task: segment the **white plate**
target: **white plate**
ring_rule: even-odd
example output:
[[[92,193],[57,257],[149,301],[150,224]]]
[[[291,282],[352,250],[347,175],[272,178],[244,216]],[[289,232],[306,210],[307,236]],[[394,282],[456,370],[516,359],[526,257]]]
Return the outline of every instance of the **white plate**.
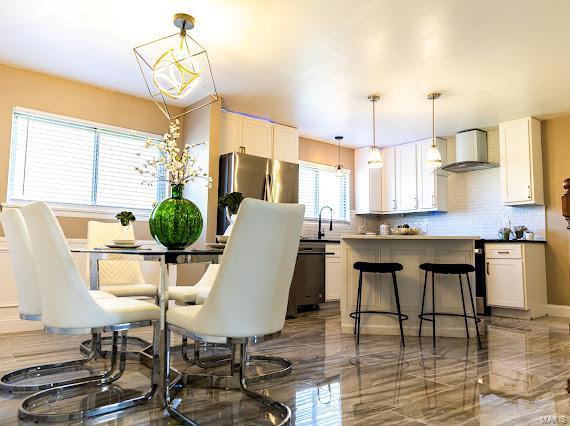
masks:
[[[134,240],[130,240],[126,239],[125,240],[121,239],[114,239],[116,240],[111,240],[111,243],[114,245],[120,245],[124,246],[131,245],[136,245],[138,241]]]
[[[126,245],[118,244],[106,244],[106,247],[116,249],[136,249],[142,246],[141,244],[130,244]]]

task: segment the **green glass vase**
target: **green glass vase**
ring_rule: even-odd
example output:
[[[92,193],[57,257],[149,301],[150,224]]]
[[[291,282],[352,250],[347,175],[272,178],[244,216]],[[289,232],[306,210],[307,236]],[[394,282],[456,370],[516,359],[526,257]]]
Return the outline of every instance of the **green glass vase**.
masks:
[[[171,198],[166,199],[154,207],[149,219],[150,232],[154,239],[168,249],[172,250],[185,248],[196,241],[199,237],[203,228],[203,220],[201,212],[195,204],[182,196],[184,187],[183,183],[171,186],[172,194]]]

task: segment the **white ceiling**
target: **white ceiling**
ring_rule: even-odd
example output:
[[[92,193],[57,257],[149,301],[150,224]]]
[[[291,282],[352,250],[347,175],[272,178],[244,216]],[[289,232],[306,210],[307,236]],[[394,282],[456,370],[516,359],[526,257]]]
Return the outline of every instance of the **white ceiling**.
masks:
[[[99,0],[90,2],[73,0],[3,1],[0,16],[0,61],[140,96],[148,96],[132,51],[132,47],[176,31],[171,22],[173,13],[185,12],[196,16],[197,24],[191,35],[207,48],[219,93],[224,96],[224,107],[298,127],[303,135],[334,142],[333,137],[341,133],[349,146],[362,146],[371,143],[371,103],[365,98],[372,93],[381,93],[382,99],[377,105],[377,140],[382,146],[428,137],[431,133],[431,108],[424,94],[436,88],[444,93],[436,103],[437,135],[450,135],[459,130],[476,127],[492,127],[503,121],[530,115],[541,117],[570,111],[570,0],[405,0],[186,0]]]

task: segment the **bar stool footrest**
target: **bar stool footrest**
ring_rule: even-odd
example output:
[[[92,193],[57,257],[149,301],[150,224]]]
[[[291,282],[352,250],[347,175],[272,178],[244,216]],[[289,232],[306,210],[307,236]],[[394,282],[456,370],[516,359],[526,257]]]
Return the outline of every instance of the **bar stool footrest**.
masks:
[[[437,316],[451,316],[463,318],[467,318],[475,320],[477,323],[481,322],[481,318],[473,316],[474,315],[466,315],[455,313],[443,313],[435,312],[436,317]],[[431,313],[427,313],[419,314],[418,317],[426,321],[433,321],[433,318],[428,318],[433,316],[435,314],[430,312]]]
[[[360,314],[378,314],[393,315],[397,317],[399,316],[402,320],[406,320],[409,319],[409,316],[405,314],[398,314],[397,312],[383,311],[362,310],[361,312],[360,310]],[[351,312],[349,315],[351,318],[356,319],[357,317],[357,312]]]

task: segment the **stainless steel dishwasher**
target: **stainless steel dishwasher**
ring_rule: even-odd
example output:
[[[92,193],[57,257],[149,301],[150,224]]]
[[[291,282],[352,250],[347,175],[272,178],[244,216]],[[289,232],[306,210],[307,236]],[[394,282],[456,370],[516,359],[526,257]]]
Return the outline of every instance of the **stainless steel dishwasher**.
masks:
[[[299,307],[311,307],[316,308],[320,303],[324,302],[325,286],[325,242],[307,242],[301,241],[299,247],[299,252],[303,252],[307,254],[297,256],[296,264],[289,295],[289,300],[287,310],[287,315],[292,316],[297,315]]]

